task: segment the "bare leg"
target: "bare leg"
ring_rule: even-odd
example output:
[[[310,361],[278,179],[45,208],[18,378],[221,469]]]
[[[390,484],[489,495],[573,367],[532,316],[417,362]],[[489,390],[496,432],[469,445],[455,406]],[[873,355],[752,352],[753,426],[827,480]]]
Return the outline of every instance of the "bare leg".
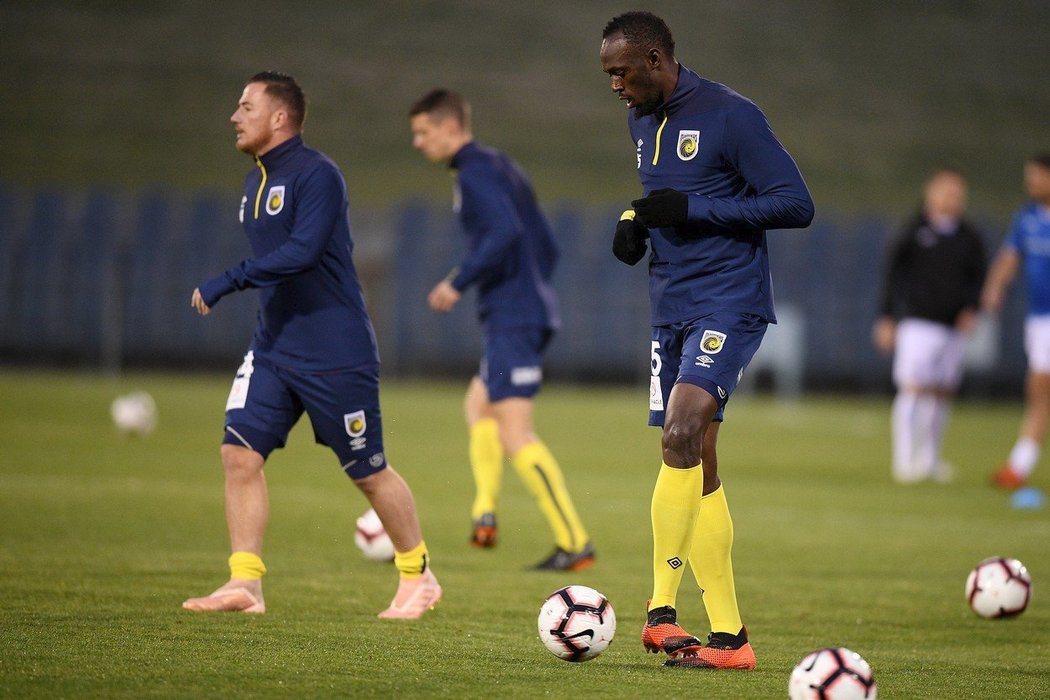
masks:
[[[464,414],[467,425],[472,426],[478,421],[487,418],[494,418],[492,407],[489,402],[487,389],[479,376],[474,376],[469,383],[464,402]]]
[[[1026,410],[1021,429],[1021,435],[1041,444],[1045,438],[1050,420],[1050,374],[1030,372],[1026,382]]]
[[[491,410],[499,425],[500,440],[506,453],[512,456],[527,445],[539,441],[533,430],[533,399],[517,397],[511,397],[489,404]]]
[[[368,499],[378,515],[393,543],[396,551],[407,552],[418,546],[423,539],[413,496],[406,482],[390,465],[377,473],[354,482]]]
[[[389,607],[378,614],[380,619],[417,619],[437,604],[442,596],[442,589],[431,569],[422,544],[422,535],[413,496],[406,482],[389,464],[384,470],[354,482],[367,497],[381,520],[394,545],[396,552],[395,563],[400,572],[398,588]],[[419,557],[418,564],[412,560],[417,553]],[[407,572],[406,567],[415,570],[410,576]],[[418,548],[421,552],[411,553]]]
[[[718,433],[721,423],[712,421],[705,432],[703,438],[702,457],[704,477],[702,493],[705,496],[714,492],[722,484],[718,475],[717,446]]]
[[[267,487],[263,469],[265,461],[261,454],[242,446],[223,444],[221,454],[225,477],[225,509],[232,551],[260,556],[269,512]],[[233,611],[257,613],[266,612],[262,593],[261,578],[240,578],[231,576],[228,582],[208,596],[188,599],[183,604],[184,608],[196,611]]]
[[[714,398],[705,390],[689,383],[678,383],[673,388],[669,398],[662,437],[663,462],[674,469],[689,469],[701,463],[706,433],[718,408]],[[710,478],[717,479],[717,471],[710,473]],[[705,468],[705,480],[709,477]]]
[[[221,452],[225,475],[225,507],[232,552],[250,552],[261,556],[263,540],[269,513],[267,485],[263,469],[264,460],[261,454],[242,446],[223,444]]]
[[[550,528],[554,539],[556,550],[552,557],[539,564],[537,568],[550,569],[567,568],[576,570],[590,566],[593,561],[593,551],[587,531],[584,527],[567,488],[564,475],[556,459],[535,433],[533,427],[533,399],[524,397],[508,397],[490,404],[498,422],[500,440],[518,475],[531,493]],[[579,555],[578,560],[571,560],[562,553]]]

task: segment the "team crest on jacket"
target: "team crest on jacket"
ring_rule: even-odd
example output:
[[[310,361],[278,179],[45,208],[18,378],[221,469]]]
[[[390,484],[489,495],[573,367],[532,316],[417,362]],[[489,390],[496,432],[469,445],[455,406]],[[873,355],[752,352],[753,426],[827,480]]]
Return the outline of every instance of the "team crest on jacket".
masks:
[[[696,130],[681,130],[678,136],[677,153],[679,158],[684,161],[692,160],[697,154],[699,150],[699,145],[700,131]]]
[[[710,330],[705,330],[701,340],[701,347],[706,354],[717,354],[723,349],[727,334],[716,331]]]
[[[275,215],[281,212],[285,203],[285,185],[271,187],[266,202],[266,210],[268,214]]]

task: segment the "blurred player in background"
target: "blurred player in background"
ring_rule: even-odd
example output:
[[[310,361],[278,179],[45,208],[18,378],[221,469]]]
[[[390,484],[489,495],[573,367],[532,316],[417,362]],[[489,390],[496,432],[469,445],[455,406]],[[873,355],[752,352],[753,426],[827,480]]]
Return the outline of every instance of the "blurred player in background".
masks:
[[[923,208],[906,226],[889,253],[878,320],[873,328],[874,345],[884,353],[894,352],[893,378],[897,389],[892,411],[892,475],[901,484],[928,480],[944,482],[952,478],[952,468],[942,460],[941,447],[952,398],[958,389],[962,375],[965,337],[975,329],[986,265],[985,250],[979,232],[963,217],[967,201],[967,184],[961,173],[949,167],[935,170],[925,183]]]
[[[1016,214],[1003,246],[992,267],[983,294],[983,307],[997,313],[1001,308],[1006,290],[1016,276],[1023,262],[1028,294],[1028,312],[1025,324],[1024,342],[1028,361],[1026,384],[1026,408],[1019,437],[1005,462],[994,475],[994,482],[1003,488],[1014,489],[1024,485],[1037,464],[1050,420],[1050,152],[1032,157],[1024,166],[1025,189],[1032,201]]]
[[[230,580],[209,596],[185,600],[183,607],[191,610],[265,612],[261,579],[266,570],[260,555],[269,513],[264,464],[272,450],[283,446],[291,429],[305,411],[309,415],[317,442],[333,449],[344,471],[369,499],[394,544],[400,579],[395,598],[380,618],[417,618],[439,601],[443,592],[431,570],[410,488],[388,463],[384,454],[378,386],[379,361],[375,338],[353,262],[346,183],[338,167],[324,155],[305,146],[301,134],[306,108],[304,93],[291,76],[267,71],[251,77],[231,118],[236,130],[236,148],[253,157],[255,166],[247,176],[241,203],[241,220],[254,255],[193,290],[191,306],[206,316],[224,295],[248,288],[260,289],[259,323],[228,397],[221,457],[225,474],[225,508],[231,543]]]
[[[473,528],[472,543],[480,547],[493,547],[498,539],[496,515],[505,453],[534,497],[554,534],[555,551],[534,568],[546,570],[580,570],[593,564],[594,550],[567,490],[559,464],[533,430],[533,399],[542,381],[542,356],[559,323],[551,277],[558,255],[556,244],[525,173],[507,156],[472,140],[470,104],[457,92],[434,89],[409,109],[413,146],[432,162],[446,164],[456,172],[454,204],[467,238],[468,252],[462,263],[434,287],[427,299],[432,310],[450,312],[468,286],[477,286],[479,316],[485,340],[479,374],[469,383],[465,401],[465,414],[469,432],[469,456],[476,486],[476,497],[472,507]]]
[[[645,258],[648,240],[652,247],[649,263],[652,339],[649,425],[662,426],[662,463],[651,501],[654,588],[641,638],[646,649],[671,655],[670,666],[754,669],[756,659],[738,611],[731,559],[733,526],[717,468],[716,441],[725,406],[770,323],[775,322],[765,229],[808,226],[814,214],[813,201],[795,163],[773,133],[763,113],[750,100],[681,66],[675,59],[673,35],[663,20],[647,12],[630,12],[614,18],[605,26],[599,60],[615,94],[626,103],[631,144],[644,193],[621,217],[614,234],[613,253],[630,266]],[[686,560],[691,566],[710,620],[711,633],[705,646],[677,624],[676,599]]]

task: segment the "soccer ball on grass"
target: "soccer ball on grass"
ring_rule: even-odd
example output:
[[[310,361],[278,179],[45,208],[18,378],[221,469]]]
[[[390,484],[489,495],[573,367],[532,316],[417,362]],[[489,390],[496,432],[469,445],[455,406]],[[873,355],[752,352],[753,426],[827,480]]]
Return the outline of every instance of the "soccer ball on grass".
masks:
[[[146,391],[138,391],[119,396],[111,402],[110,411],[113,422],[119,431],[128,435],[145,436],[151,433],[156,426],[157,418],[157,408],[154,399]]]
[[[386,532],[380,519],[376,512],[371,508],[357,519],[354,539],[356,544],[366,558],[376,561],[393,561],[395,551],[393,543]]]
[[[876,683],[869,664],[858,654],[845,648],[825,648],[809,653],[794,669],[790,677],[788,690],[791,700],[874,700],[877,695]]]
[[[965,591],[968,602],[975,613],[986,618],[1001,618],[1017,616],[1025,610],[1031,597],[1032,580],[1025,566],[1016,559],[1000,557],[991,557],[980,562],[970,573],[966,582]]]
[[[615,612],[606,597],[593,588],[580,585],[570,585],[555,591],[543,603],[538,618],[538,628],[540,639],[548,650],[558,658],[572,662],[582,662],[594,658],[607,649],[614,637],[616,626]]]

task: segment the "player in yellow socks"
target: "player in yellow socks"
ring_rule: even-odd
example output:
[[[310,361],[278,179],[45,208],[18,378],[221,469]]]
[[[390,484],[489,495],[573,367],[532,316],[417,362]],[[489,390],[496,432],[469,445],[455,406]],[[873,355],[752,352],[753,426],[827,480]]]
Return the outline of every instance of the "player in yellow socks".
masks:
[[[668,653],[674,666],[752,669],[756,660],[738,611],[731,560],[733,529],[717,469],[716,441],[726,402],[761,342],[768,323],[775,322],[765,228],[807,227],[813,215],[813,202],[799,171],[756,105],[726,87],[700,77],[676,61],[672,34],[664,21],[649,12],[629,12],[613,18],[604,28],[599,60],[614,92],[629,107],[628,130],[644,196],[631,202],[614,229],[613,254],[631,266],[649,255],[651,318],[650,425],[662,426],[662,463],[651,502],[654,586],[641,639],[646,650]],[[686,563],[696,576],[712,628],[705,645],[678,624],[676,600]]]
[[[259,323],[252,343],[236,375],[226,405],[224,438],[220,454],[225,476],[225,508],[231,548],[229,581],[210,595],[187,599],[182,607],[196,611],[265,612],[261,579],[266,570],[260,555],[270,512],[264,467],[271,452],[284,446],[291,429],[306,412],[317,442],[332,449],[342,469],[368,499],[394,544],[400,579],[395,599],[379,617],[409,619],[420,617],[440,600],[442,591],[432,573],[411,489],[385,458],[379,397],[378,354],[373,330],[353,263],[345,179],[332,161],[304,145],[301,134],[306,112],[306,98],[293,77],[266,71],[253,76],[243,90],[232,120],[237,135],[236,148],[253,158],[242,199],[242,222],[254,255],[192,290],[191,305],[201,316],[208,316],[223,296],[248,288],[259,288]]]
[[[534,568],[553,570],[578,570],[592,565],[595,553],[567,490],[559,464],[532,430],[533,399],[542,381],[542,355],[559,324],[551,277],[558,254],[554,238],[525,175],[506,155],[475,143],[471,131],[470,106],[460,93],[436,89],[419,100],[409,111],[414,146],[430,161],[448,165],[456,172],[457,208],[467,239],[468,254],[461,264],[433,288],[427,304],[437,312],[450,312],[468,287],[477,287],[479,316],[485,338],[480,373],[471,380],[464,402],[469,433],[469,455],[477,492],[472,509],[472,545],[492,548],[498,541],[497,511],[504,456],[508,457],[550,525],[556,543],[553,553]]]
[[[191,598],[184,602],[183,607],[190,610],[201,611],[231,611],[251,613],[265,613],[265,604],[262,594],[261,579],[267,569],[258,555],[250,552],[234,552],[229,558],[230,580],[224,585],[208,596],[199,598]]]
[[[428,555],[425,544],[421,543],[408,552],[395,551],[395,564],[400,574],[400,582],[398,590],[388,609],[378,614],[381,619],[414,619],[420,617],[425,611],[434,607],[441,598],[442,590],[428,566]]]

